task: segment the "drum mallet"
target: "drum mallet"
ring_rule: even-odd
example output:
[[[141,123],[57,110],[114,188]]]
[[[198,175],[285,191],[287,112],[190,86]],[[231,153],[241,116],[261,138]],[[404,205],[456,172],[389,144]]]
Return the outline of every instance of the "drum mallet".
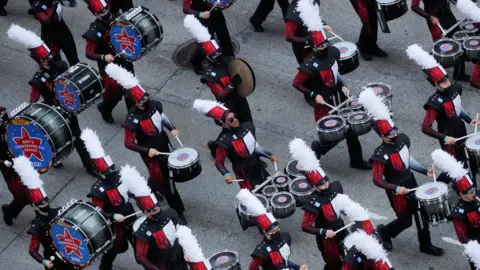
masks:
[[[137,214],[141,214],[142,212],[143,211],[138,211],[136,212],[126,216],[124,216],[124,219],[131,218],[129,217],[136,216]]]
[[[337,234],[342,231],[355,224],[355,222],[352,222],[339,229],[334,232],[336,234]]]
[[[112,58],[114,59],[121,55],[122,54],[126,53],[125,52],[125,49],[123,50],[119,53],[118,53]]]
[[[184,147],[178,136],[174,136],[176,140],[177,140],[181,147]]]
[[[235,182],[241,182],[245,180],[243,179],[233,179],[230,181]]]

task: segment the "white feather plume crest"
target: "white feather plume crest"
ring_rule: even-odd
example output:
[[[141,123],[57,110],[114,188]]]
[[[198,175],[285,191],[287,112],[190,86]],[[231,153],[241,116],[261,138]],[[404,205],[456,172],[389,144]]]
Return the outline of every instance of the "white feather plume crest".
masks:
[[[407,56],[423,69],[429,69],[439,65],[435,58],[428,53],[424,50],[417,44],[414,44],[409,46],[406,50]]]
[[[247,189],[241,189],[237,195],[236,194],[236,198],[240,201],[241,204],[247,208],[248,212],[252,214],[254,216],[258,216],[264,214],[266,214],[266,210],[262,203]]]
[[[463,13],[466,17],[474,22],[480,22],[480,9],[475,3],[470,0],[457,0],[457,4],[456,5],[459,11]]]
[[[35,33],[20,26],[15,24],[12,24],[8,30],[7,33],[9,38],[23,45],[28,49],[35,48],[43,44],[44,43],[42,39],[36,34]]]
[[[202,113],[206,114],[213,108],[217,106],[220,107],[225,110],[228,110],[223,104],[216,101],[208,100],[196,99],[193,104],[193,108]]]
[[[311,0],[299,0],[296,9],[299,13],[300,18],[307,27],[309,31],[321,31],[324,29],[324,25],[322,21],[321,17],[319,14],[319,6]]]
[[[333,200],[331,202],[332,205],[337,216],[337,217],[340,216],[341,212],[345,212],[346,209],[351,205],[353,201],[350,199],[348,195],[342,194],[337,194]]]
[[[18,157],[13,159],[13,163],[12,167],[17,173],[19,175],[22,182],[28,189],[34,189],[39,188],[43,186],[43,182],[40,178],[40,175],[37,170],[35,170],[29,159],[22,155]]]
[[[113,63],[109,63],[105,68],[105,72],[122,86],[127,89],[128,89],[132,88],[140,84],[139,83],[138,78],[124,68]]]
[[[130,165],[122,166],[120,173],[122,183],[126,184],[127,189],[137,197],[148,196],[152,193],[150,188],[147,183],[144,177],[138,172],[136,168]]]
[[[370,218],[369,214],[365,208],[360,205],[360,204],[352,200],[350,200],[350,201],[346,207],[343,211],[348,218],[353,221],[362,221],[369,220]]]
[[[369,259],[377,261],[382,260],[386,262],[388,261],[387,253],[383,247],[373,236],[369,235],[363,230],[359,230],[349,235],[348,235],[344,241],[346,248],[350,248],[354,246]]]
[[[465,244],[465,248],[464,253],[473,264],[474,262],[474,264],[477,269],[477,270],[480,269],[480,245],[476,240],[472,240]]]
[[[128,193],[128,189],[127,185],[124,181],[120,180],[120,184],[121,185],[117,186],[117,189],[121,195],[122,195],[125,200],[125,202],[128,202],[129,198]]]
[[[388,108],[383,102],[381,97],[375,94],[373,88],[368,87],[361,92],[359,96],[359,103],[361,103],[367,112],[373,116],[374,120],[387,120],[391,121],[390,112]]]
[[[461,178],[467,174],[467,170],[463,166],[462,162],[456,160],[453,156],[446,152],[441,149],[436,149],[430,154],[434,162],[435,167],[436,167],[443,171],[447,173],[447,175],[455,180],[457,180]]]
[[[289,146],[290,152],[293,158],[302,166],[305,171],[313,171],[320,167],[320,163],[317,158],[314,152],[301,138],[296,138],[289,142]]]
[[[211,36],[207,28],[200,23],[200,22],[194,15],[190,14],[185,17],[184,22],[184,27],[187,28],[190,33],[197,41],[197,42],[202,43],[211,40]]]
[[[81,136],[80,136],[83,141],[84,141],[86,149],[87,150],[89,154],[91,159],[95,159],[105,157],[106,155],[101,143],[96,132],[89,128],[85,128],[82,132]]]
[[[188,256],[192,262],[200,262],[204,260],[205,260],[205,258],[202,250],[196,238],[192,233],[191,229],[185,226],[181,225],[179,225],[176,232],[179,243],[182,247],[184,250],[184,254],[187,258]]]

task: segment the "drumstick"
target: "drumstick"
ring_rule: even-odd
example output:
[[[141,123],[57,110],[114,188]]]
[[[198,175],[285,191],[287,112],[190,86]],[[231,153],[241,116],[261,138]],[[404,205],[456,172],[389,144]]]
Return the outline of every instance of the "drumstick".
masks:
[[[278,172],[277,162],[275,161],[274,160],[275,171]]]
[[[476,118],[477,122],[475,124],[475,128],[474,133],[477,133],[478,123],[477,124],[479,117],[479,113],[477,113]]]
[[[323,105],[325,105],[329,107],[333,110],[335,110],[340,111],[340,110],[333,106],[325,102]]]
[[[437,186],[436,177],[434,170],[433,172],[433,177],[435,186]],[[432,164],[432,169],[435,169],[434,164]]]
[[[457,141],[465,139],[477,134],[480,133],[480,132],[477,132],[470,134],[456,139]]]
[[[126,219],[136,215],[142,213],[142,211],[138,211],[136,212],[131,214],[124,217]]]
[[[443,36],[447,36],[447,33],[443,28],[439,22],[437,25],[441,31]]]
[[[337,234],[342,231],[355,224],[355,222],[352,222],[348,224],[334,232],[336,234]]]
[[[343,39],[332,31],[330,33],[336,38],[340,39],[338,40],[345,41]]]
[[[162,152],[157,152],[157,155],[169,155],[172,153]]]
[[[222,0],[217,0],[214,5],[210,10],[209,12],[212,12],[217,6],[221,1]]]
[[[241,182],[245,180],[243,179],[234,179],[230,181],[234,182]]]
[[[183,147],[184,147],[178,136],[174,136],[177,141],[178,141],[182,148]]]
[[[113,58],[114,59],[121,55],[121,54],[125,53],[125,50],[120,51],[122,52],[116,54]]]
[[[348,99],[344,101],[337,106],[336,105],[335,110],[337,110],[345,105],[352,97],[351,95],[349,98],[348,96]],[[327,113],[331,114],[334,110],[331,110]]]
[[[412,189],[409,189],[408,193],[409,192],[414,191],[420,188],[421,187],[417,187]]]

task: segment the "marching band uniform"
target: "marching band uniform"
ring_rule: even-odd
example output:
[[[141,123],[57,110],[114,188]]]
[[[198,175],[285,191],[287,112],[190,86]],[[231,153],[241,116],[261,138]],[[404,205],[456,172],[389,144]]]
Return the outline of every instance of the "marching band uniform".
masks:
[[[207,258],[206,260],[201,248],[198,243],[197,239],[192,234],[191,229],[180,224],[177,228],[177,235],[179,243],[182,247],[186,258],[188,258],[187,262],[189,266],[189,269],[194,270],[212,270],[212,267]]]
[[[225,177],[231,174],[224,164],[227,157],[231,161],[233,170],[237,179],[244,179],[244,181],[238,182],[241,188],[252,190],[255,186],[264,182],[269,175],[261,162],[260,157],[264,157],[272,159],[274,155],[270,152],[264,149],[257,141],[255,137],[255,126],[250,122],[242,122],[235,128],[231,127],[224,129],[217,139],[216,144],[216,154],[215,165],[218,171]],[[193,107],[200,112],[224,124],[226,123],[226,118],[232,112],[218,102],[206,100],[200,100],[198,99],[194,101]]]
[[[304,211],[301,226],[302,231],[316,236],[316,243],[325,263],[324,270],[330,270],[341,269],[342,265],[342,250],[339,245],[347,235],[348,231],[344,230],[335,235],[333,238],[326,238],[327,230],[335,231],[341,228],[345,225],[343,220],[340,215],[340,210],[344,208],[343,203],[338,201],[343,199],[343,188],[340,182],[329,182],[329,178],[321,168],[319,162],[314,153],[306,144],[302,139],[294,139],[289,146],[292,157],[297,161],[298,167],[301,167],[304,172],[306,178],[313,186],[318,187],[329,183],[327,188],[320,191],[317,188],[309,197],[309,202],[301,206]]]
[[[419,186],[418,185],[411,170],[427,175],[428,171],[415,160],[411,155],[409,151],[410,145],[410,140],[408,136],[402,133],[398,134],[397,129],[390,117],[390,111],[383,102],[381,98],[377,96],[371,88],[368,88],[359,95],[359,101],[372,116],[375,121],[375,130],[384,140],[382,144],[376,148],[371,158],[373,165],[373,181],[375,185],[385,190],[391,205],[397,216],[397,219],[386,225],[379,225],[378,230],[384,246],[388,250],[392,250],[392,245],[391,238],[394,238],[412,225],[412,216],[414,217],[420,245],[420,251],[429,254],[439,256],[444,253],[443,249],[436,247],[431,244],[431,240],[428,222],[421,220],[417,208],[417,203],[414,197],[409,197],[414,194],[404,195],[399,194],[401,188],[411,189]],[[393,136],[388,143],[385,141],[388,136]]]
[[[133,235],[135,239],[135,252],[137,262],[143,266],[146,270],[187,270],[185,260],[182,253],[182,248],[179,244],[176,230],[176,226],[182,223],[174,210],[170,209],[162,210],[154,194],[152,193],[145,180],[138,172],[135,168],[127,165],[121,169],[121,180],[126,183],[128,190],[134,194],[137,205],[146,215],[136,220],[133,226]]]
[[[97,107],[101,114],[103,119],[108,123],[114,123],[112,112],[115,107],[122,98],[124,91],[118,83],[106,74],[105,69],[108,63],[106,57],[110,55],[113,57],[117,54],[111,49],[109,36],[110,24],[119,14],[110,12],[107,3],[103,0],[84,0],[88,5],[89,10],[98,18],[95,21],[91,23],[89,28],[82,36],[86,41],[86,57],[91,60],[96,61],[101,75],[103,79],[105,91],[103,97],[103,102],[99,103]],[[134,73],[134,68],[131,62],[124,60],[120,57],[115,57],[113,63],[121,66],[129,71],[129,72]],[[126,98],[125,100],[128,110],[133,105],[131,101]]]
[[[340,52],[335,46],[329,46],[313,53],[305,60],[299,68],[293,80],[292,85],[301,92],[308,95],[314,99],[319,95],[323,98],[326,103],[335,106],[346,100],[346,87],[338,71],[338,61],[340,57]],[[319,7],[308,0],[299,0],[297,8],[303,21],[305,22],[310,32],[312,43],[315,51],[319,47],[328,45],[328,40],[324,31],[324,26],[318,13]],[[356,134],[348,130],[346,140],[350,157],[350,164],[352,168],[367,169],[371,169],[371,165],[367,162],[363,160],[361,145]],[[315,141],[312,144],[312,148],[316,153],[318,158],[326,154],[341,141],[329,144]],[[331,108],[325,105],[315,102],[314,107],[314,114],[315,122],[327,115]],[[312,18],[315,18],[315,23],[312,23]]]
[[[273,9],[275,4],[275,0],[261,0],[258,5],[257,8],[254,13],[250,18],[249,21],[251,25],[252,25],[255,32],[263,32],[264,30],[262,24],[266,19],[269,14]],[[289,8],[289,1],[287,0],[277,0],[277,2],[281,9],[283,17],[284,18],[286,17],[288,8]]]
[[[272,214],[267,212],[262,203],[247,189],[241,189],[239,193],[236,196],[240,203],[245,206],[255,219],[258,228],[260,232],[264,237],[262,241],[254,250],[251,255],[253,257],[248,270],[257,270],[261,269],[266,270],[271,270],[290,269],[299,270],[301,267],[290,258],[291,252],[291,235],[287,232],[279,232],[279,224]]]
[[[79,61],[75,42],[72,34],[69,28],[63,19],[63,6],[58,1],[50,0],[35,0],[28,12],[30,14],[34,16],[41,24],[41,37],[52,51],[53,54],[56,61],[61,60],[60,50],[62,50],[67,58],[70,66],[77,64]]]

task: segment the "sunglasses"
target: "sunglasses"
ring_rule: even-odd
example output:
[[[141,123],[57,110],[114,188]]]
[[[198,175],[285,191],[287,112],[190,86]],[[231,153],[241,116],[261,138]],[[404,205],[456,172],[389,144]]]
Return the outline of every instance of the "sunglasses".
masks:
[[[235,115],[233,117],[225,119],[227,120],[225,121],[229,124],[230,124],[234,123],[236,119],[237,119]]]

